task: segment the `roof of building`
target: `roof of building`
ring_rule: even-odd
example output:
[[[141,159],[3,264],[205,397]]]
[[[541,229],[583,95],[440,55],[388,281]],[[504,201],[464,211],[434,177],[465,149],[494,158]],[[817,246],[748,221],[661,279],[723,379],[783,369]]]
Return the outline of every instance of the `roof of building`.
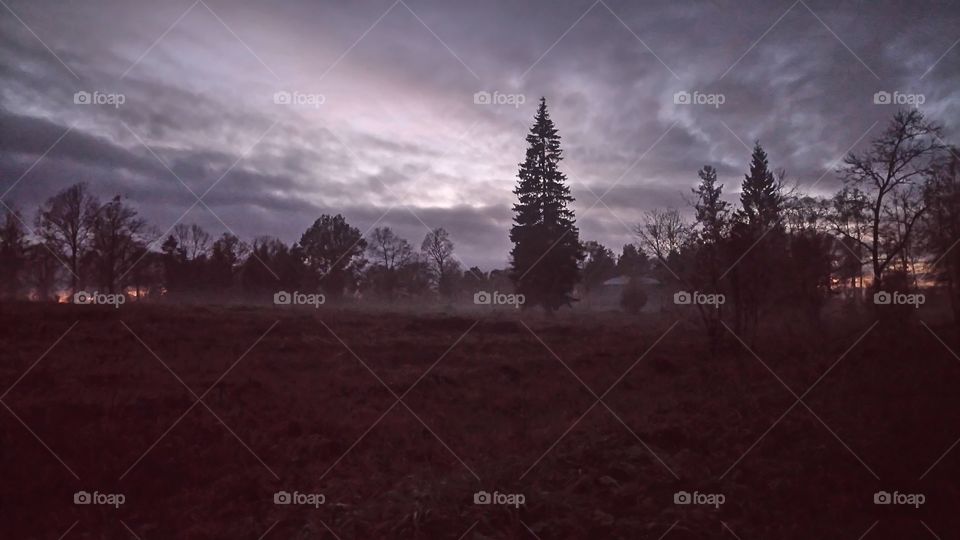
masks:
[[[628,284],[630,280],[630,276],[619,276],[603,281],[603,286],[624,286]],[[636,278],[640,285],[648,285],[646,286],[660,285],[660,281],[656,279],[644,276],[641,276]]]

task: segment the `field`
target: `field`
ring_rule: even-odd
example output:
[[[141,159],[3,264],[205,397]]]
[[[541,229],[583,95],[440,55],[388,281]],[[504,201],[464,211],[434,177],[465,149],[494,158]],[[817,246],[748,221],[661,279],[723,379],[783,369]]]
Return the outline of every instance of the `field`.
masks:
[[[543,538],[952,538],[960,534],[960,449],[950,450],[960,436],[960,360],[947,349],[960,350],[953,327],[916,318],[905,324],[847,313],[816,328],[785,322],[764,327],[750,351],[731,334],[721,353],[711,358],[695,322],[670,313],[633,318],[614,313],[543,316],[538,313],[464,311],[431,313],[130,305],[120,307],[26,304],[0,306],[3,357],[0,371],[0,538],[251,538]],[[923,495],[923,505],[873,504],[877,491]],[[523,495],[523,505],[474,504],[476,491]],[[122,506],[73,504],[77,492],[123,495]],[[274,504],[278,492],[324,495],[322,505]],[[674,504],[678,491],[690,492],[722,504]]]

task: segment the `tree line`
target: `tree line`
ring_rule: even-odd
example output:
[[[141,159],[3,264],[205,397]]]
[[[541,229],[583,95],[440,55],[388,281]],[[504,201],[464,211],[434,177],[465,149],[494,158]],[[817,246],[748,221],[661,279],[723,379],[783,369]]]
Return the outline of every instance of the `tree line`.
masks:
[[[828,298],[840,294],[859,301],[876,291],[907,291],[936,285],[946,291],[955,316],[960,320],[960,249],[953,249],[960,236],[960,157],[943,139],[943,129],[915,109],[899,111],[865,150],[848,154],[837,171],[843,187],[831,197],[805,194],[789,183],[785,171],[771,167],[766,150],[756,141],[739,193],[739,206],[727,202],[715,167],[704,165],[688,198],[690,213],[673,207],[649,210],[635,229],[636,239],[617,255],[598,241],[581,241],[567,179],[561,168],[560,136],[542,98],[526,140],[528,149],[518,167],[509,268],[486,273],[477,268],[462,269],[449,234],[442,227],[428,231],[418,249],[388,227],[378,227],[364,235],[341,215],[321,215],[292,245],[267,235],[245,242],[228,232],[215,239],[198,225],[178,224],[163,235],[148,225],[133,206],[120,195],[102,203],[83,182],[56,193],[37,208],[30,228],[23,213],[7,209],[0,226],[0,294],[5,298],[48,299],[85,288],[137,297],[211,300],[238,297],[262,299],[279,290],[321,292],[334,302],[346,296],[388,300],[411,297],[458,300],[480,290],[514,291],[526,297],[525,308],[538,306],[551,311],[589,297],[613,277],[630,278],[620,301],[624,309],[636,312],[645,304],[648,291],[639,285],[641,278],[655,278],[666,288],[725,295],[724,306],[695,306],[710,335],[718,340],[726,321],[748,336],[771,310],[796,310],[816,320]]]
[[[865,150],[848,154],[836,171],[843,185],[833,196],[818,196],[790,186],[785,170],[772,168],[767,154],[758,140],[753,148],[749,167],[740,186],[739,207],[727,201],[715,168],[707,164],[698,173],[698,180],[688,198],[692,219],[675,207],[649,210],[634,230],[642,253],[657,264],[653,273],[668,290],[686,290],[725,300],[721,303],[695,305],[713,344],[718,342],[727,321],[743,336],[755,333],[760,320],[773,312],[798,312],[816,322],[828,298],[844,294],[854,302],[862,302],[870,293],[897,294],[935,286],[946,291],[955,319],[960,321],[960,249],[953,249],[960,239],[960,159],[956,150],[943,141],[943,127],[926,119],[918,109],[899,110]],[[517,288],[527,296],[529,305],[540,305],[550,310],[588,296],[590,290],[615,275],[632,277],[620,304],[634,312],[646,302],[646,291],[638,285],[638,274],[623,273],[625,252],[616,263],[610,250],[594,242],[580,242],[566,177],[560,170],[560,137],[542,98],[527,139],[528,149],[518,172],[510,276]]]
[[[475,267],[464,271],[454,255],[454,245],[448,232],[441,227],[428,231],[418,249],[388,227],[376,227],[365,237],[341,215],[322,215],[302,233],[299,241],[289,245],[276,237],[262,236],[247,242],[228,232],[216,238],[197,224],[178,223],[164,235],[151,228],[132,205],[119,196],[102,203],[86,183],[77,183],[53,195],[38,208],[31,228],[20,211],[7,210],[0,226],[0,294],[5,299],[25,298],[48,300],[67,297],[80,290],[127,294],[133,297],[209,301],[239,297],[261,300],[278,291],[321,291],[334,302],[346,295],[371,297],[387,300],[418,295],[432,295],[450,299],[486,287],[509,287],[502,272],[484,272]]]
[[[848,153],[837,171],[843,187],[832,196],[814,196],[789,187],[783,170],[773,170],[759,141],[753,148],[750,165],[741,185],[738,209],[722,199],[723,189],[712,166],[704,166],[699,172],[699,184],[691,192],[692,220],[685,220],[675,208],[649,211],[636,231],[645,247],[658,262],[664,280],[692,290],[726,294],[728,306],[696,306],[713,342],[718,341],[726,320],[743,336],[755,333],[760,319],[775,312],[797,311],[816,321],[830,296],[845,295],[853,301],[871,300],[874,294],[906,293],[924,288],[942,288],[948,296],[955,320],[960,318],[960,249],[953,249],[960,238],[960,156],[943,141],[942,126],[928,121],[918,109],[899,111],[866,150]]]

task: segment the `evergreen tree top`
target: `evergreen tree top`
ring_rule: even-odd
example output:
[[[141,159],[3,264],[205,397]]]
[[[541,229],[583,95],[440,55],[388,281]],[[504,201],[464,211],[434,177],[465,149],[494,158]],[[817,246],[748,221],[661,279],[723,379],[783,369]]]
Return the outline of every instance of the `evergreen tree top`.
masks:
[[[534,122],[526,139],[531,145],[539,143],[541,141],[548,141],[547,145],[556,152],[557,158],[560,159],[559,136],[556,128],[550,116],[546,103],[545,97],[541,97],[534,120]]]
[[[780,188],[773,173],[769,170],[768,155],[757,140],[752,152],[749,173],[745,175],[740,197],[743,215],[748,223],[757,224],[768,226],[778,221],[780,217],[781,197]]]
[[[757,140],[752,152],[750,170],[749,174],[745,175],[745,179],[749,181],[752,179],[763,179],[765,174],[769,174],[768,165],[768,155]]]

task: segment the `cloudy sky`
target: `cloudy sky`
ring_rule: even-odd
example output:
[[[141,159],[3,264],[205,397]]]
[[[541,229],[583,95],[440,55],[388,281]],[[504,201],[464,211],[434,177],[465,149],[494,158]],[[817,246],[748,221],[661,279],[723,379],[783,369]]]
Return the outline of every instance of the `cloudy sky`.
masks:
[[[162,234],[178,222],[199,223],[215,234],[231,230],[245,239],[269,233],[291,243],[321,213],[342,213],[361,230],[388,224],[418,246],[428,227],[444,226],[452,233],[462,262],[488,269],[506,265],[513,184],[537,100],[544,95],[561,135],[582,238],[599,240],[617,250],[631,239],[629,229],[650,207],[682,206],[702,164],[715,165],[732,198],[736,196],[753,141],[759,139],[790,180],[821,194],[836,189],[835,164],[847,151],[864,147],[897,106],[875,103],[876,92],[890,92],[889,101],[916,102],[928,116],[944,124],[953,143],[960,118],[960,4],[946,1],[696,1],[692,2],[384,0],[163,0],[2,0],[0,15],[0,185],[5,203],[31,216],[40,202],[69,184],[86,180],[101,197],[124,194]]]

